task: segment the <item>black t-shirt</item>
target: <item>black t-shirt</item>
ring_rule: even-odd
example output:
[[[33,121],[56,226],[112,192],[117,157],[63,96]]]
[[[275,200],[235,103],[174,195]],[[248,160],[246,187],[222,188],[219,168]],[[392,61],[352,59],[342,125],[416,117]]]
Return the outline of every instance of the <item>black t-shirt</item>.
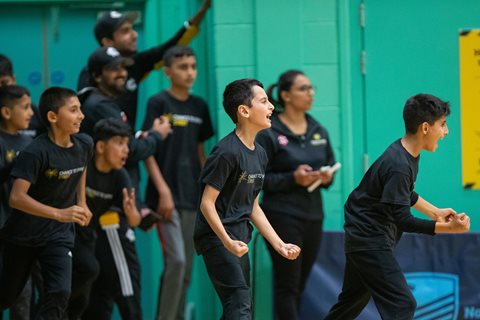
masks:
[[[119,212],[123,212],[123,196],[122,192],[123,188],[131,189],[131,183],[127,171],[123,168],[119,170],[112,170],[108,173],[100,172],[96,167],[93,159],[88,165],[86,185],[86,193],[87,205],[93,215],[90,224],[86,227],[82,227],[76,224],[77,235],[87,240],[94,240],[96,237],[96,230],[99,226],[98,219],[104,213],[109,210],[114,210]]]
[[[309,193],[307,188],[297,184],[294,178],[294,172],[300,164],[310,165],[315,170],[319,170],[322,166],[333,165],[335,160],[328,134],[325,128],[307,114],[307,131],[303,136],[295,135],[286,125],[282,123],[277,115],[272,116],[272,128],[261,131],[257,136],[257,141],[265,150],[269,159],[263,188],[264,192],[262,203],[262,207],[267,217],[271,214],[278,214],[294,216],[298,218],[316,221],[322,220],[324,215],[323,210],[322,196],[319,188]],[[325,188],[329,187],[331,183],[320,187]]]
[[[198,144],[213,136],[213,130],[207,104],[201,98],[190,95],[188,99],[184,101],[177,100],[165,90],[153,96],[149,99],[143,130],[150,129],[155,118],[165,115],[170,119],[173,131],[166,139],[158,143],[155,157],[164,178],[171,190],[176,208],[194,210],[198,199],[198,181],[201,168],[198,153]],[[158,204],[158,193],[153,183],[149,180],[146,195],[147,204],[152,208],[156,208]]]
[[[16,158],[20,152],[28,146],[32,140],[32,138],[28,136],[20,134],[13,135],[0,131],[0,167],[2,177],[0,187],[0,228],[2,228],[8,216],[10,215],[11,209],[8,204],[11,187],[13,182],[9,177]]]
[[[256,142],[254,151],[249,149],[240,141],[234,131],[220,141],[214,148],[201,172],[200,183],[201,195],[207,184],[220,191],[215,204],[216,210],[227,232],[232,239],[238,240],[248,243],[251,238],[252,227],[249,223],[254,201],[262,187],[265,174],[265,170],[268,160],[264,149]],[[213,247],[223,245],[198,208],[194,237],[196,250],[200,254]]]
[[[20,178],[30,182],[31,184],[27,194],[39,202],[52,207],[62,209],[75,205],[77,201],[77,188],[82,175],[92,154],[93,142],[89,136],[84,134],[71,135],[73,145],[67,149],[54,144],[45,133],[38,137],[25,149],[20,153],[11,174],[14,179]],[[50,219],[40,217],[14,209],[7,221],[3,230],[3,236],[5,240],[14,244],[34,247],[43,246],[49,243],[58,243],[73,248],[74,234],[74,228],[73,223],[63,223]]]
[[[128,75],[128,79],[125,86],[126,90],[117,100],[118,105],[120,105],[125,113],[132,128],[135,128],[136,120],[138,92],[138,85],[156,66],[163,58],[164,53],[170,48],[178,44],[187,31],[186,27],[182,27],[173,37],[166,42],[160,45],[144,51],[138,52],[129,57],[135,61],[133,65],[127,67]],[[92,85],[86,66],[81,72],[79,76],[77,88],[79,90]]]
[[[411,215],[410,208],[418,201],[418,195],[413,191],[418,171],[419,157],[415,158],[402,146],[401,140],[397,140],[388,147],[385,151],[372,165],[364,176],[358,187],[352,192],[347,200],[344,208],[345,214],[345,252],[351,252],[369,250],[391,250],[400,238],[403,231],[430,234],[434,234],[435,222],[416,218]]]

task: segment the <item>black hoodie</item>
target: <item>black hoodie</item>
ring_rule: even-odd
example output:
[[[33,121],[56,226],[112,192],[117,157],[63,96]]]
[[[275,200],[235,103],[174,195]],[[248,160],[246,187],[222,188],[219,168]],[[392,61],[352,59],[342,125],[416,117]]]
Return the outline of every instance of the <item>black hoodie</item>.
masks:
[[[319,170],[322,166],[333,165],[335,161],[330,141],[326,129],[306,113],[307,125],[307,131],[305,135],[296,135],[284,124],[280,120],[277,113],[272,118],[272,128],[261,131],[257,136],[257,140],[264,148],[269,159],[263,188],[264,192],[262,206],[267,216],[271,214],[285,214],[308,220],[323,220],[323,212],[322,198],[319,187],[310,193],[307,188],[294,183],[294,172],[299,165],[306,164],[310,166],[315,170]],[[320,187],[328,188],[331,183]]]

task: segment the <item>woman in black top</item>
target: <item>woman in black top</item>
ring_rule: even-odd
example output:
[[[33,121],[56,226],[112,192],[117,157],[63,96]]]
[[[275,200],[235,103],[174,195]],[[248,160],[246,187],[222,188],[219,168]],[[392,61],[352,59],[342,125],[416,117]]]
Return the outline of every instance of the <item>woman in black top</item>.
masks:
[[[302,253],[297,260],[287,260],[274,253],[270,245],[268,248],[272,257],[274,284],[274,306],[277,319],[297,319],[301,296],[318,251],[321,237],[323,220],[323,209],[320,188],[328,188],[332,182],[332,173],[319,171],[320,167],[334,164],[335,160],[326,129],[306,113],[312,106],[314,90],[308,77],[302,71],[290,70],[283,73],[276,84],[270,86],[267,91],[270,100],[280,112],[272,116],[272,128],[265,130],[257,135],[257,140],[266,150],[269,160],[264,183],[264,193],[262,207],[268,219],[281,238],[288,242],[298,244],[302,249]],[[322,180],[320,186],[310,192],[306,189],[318,179]],[[273,99],[273,93],[276,86],[277,99]]]

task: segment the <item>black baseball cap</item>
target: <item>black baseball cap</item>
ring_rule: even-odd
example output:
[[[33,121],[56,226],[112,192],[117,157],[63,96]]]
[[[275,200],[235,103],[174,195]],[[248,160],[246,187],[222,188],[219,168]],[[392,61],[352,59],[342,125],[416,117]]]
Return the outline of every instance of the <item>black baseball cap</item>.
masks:
[[[117,11],[107,11],[98,19],[94,29],[95,36],[99,44],[101,45],[101,40],[105,37],[111,39],[113,38],[113,34],[125,21],[129,21],[133,23],[137,20],[138,16],[137,12],[131,12],[121,13]]]
[[[101,74],[103,68],[115,67],[121,64],[126,67],[133,65],[134,61],[130,58],[121,56],[117,49],[113,47],[99,47],[91,54],[88,60],[88,72],[90,76],[93,79],[95,75]]]

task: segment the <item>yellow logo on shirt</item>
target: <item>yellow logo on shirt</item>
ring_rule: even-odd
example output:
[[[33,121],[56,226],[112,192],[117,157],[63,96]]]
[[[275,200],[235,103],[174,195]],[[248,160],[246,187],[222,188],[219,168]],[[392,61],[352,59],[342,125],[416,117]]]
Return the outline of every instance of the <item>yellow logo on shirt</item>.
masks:
[[[58,173],[58,170],[56,169],[47,169],[45,172],[46,177],[49,178],[53,178],[57,177]]]
[[[8,162],[12,162],[16,156],[18,154],[14,151],[16,150],[7,150],[6,155],[6,161]]]

